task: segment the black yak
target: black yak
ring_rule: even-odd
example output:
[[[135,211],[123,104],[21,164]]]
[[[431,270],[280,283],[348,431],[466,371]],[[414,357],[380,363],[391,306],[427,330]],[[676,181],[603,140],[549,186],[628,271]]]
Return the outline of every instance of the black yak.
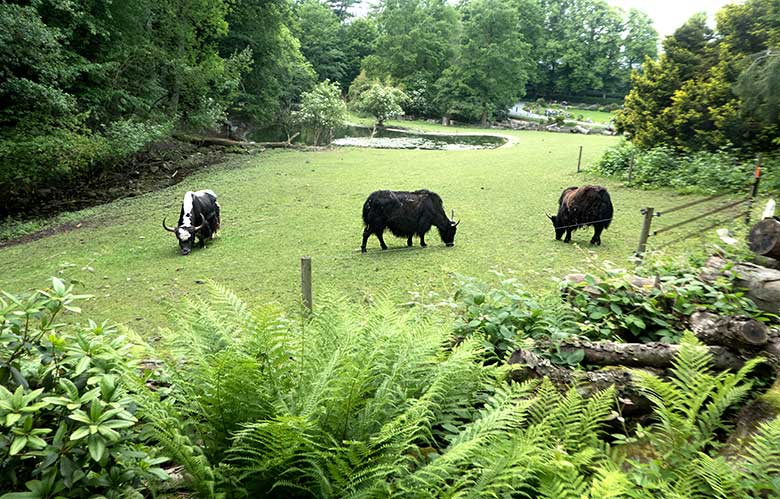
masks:
[[[374,192],[368,197],[363,206],[362,216],[365,227],[363,233],[361,251],[366,253],[366,244],[371,233],[376,235],[383,250],[388,249],[383,239],[383,232],[387,227],[395,236],[407,238],[407,246],[412,246],[412,236],[417,235],[420,239],[420,247],[426,247],[424,236],[432,226],[436,226],[442,240],[448,247],[453,245],[458,223],[447,217],[440,197],[436,193],[426,190],[419,190],[412,192],[383,190]]]
[[[218,203],[216,194],[211,189],[194,192],[186,191],[182,204],[179,220],[176,228],[171,228],[166,225],[164,217],[162,225],[165,230],[172,232],[176,235],[182,254],[187,256],[191,251],[195,237],[198,236],[201,249],[205,246],[205,240],[210,240],[220,227],[220,207]]]
[[[588,185],[581,187],[569,187],[564,190],[559,199],[559,208],[556,216],[548,216],[552,222],[555,229],[556,240],[560,240],[565,231],[566,235],[564,242],[569,243],[573,231],[586,226],[594,226],[594,234],[589,243],[595,245],[601,245],[600,237],[603,230],[609,227],[613,216],[613,208],[609,194],[604,187]]]

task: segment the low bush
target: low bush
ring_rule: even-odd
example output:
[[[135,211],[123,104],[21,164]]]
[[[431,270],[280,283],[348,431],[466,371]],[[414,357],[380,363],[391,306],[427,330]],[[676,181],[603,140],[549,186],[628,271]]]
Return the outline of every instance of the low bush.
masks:
[[[155,488],[165,477],[150,441],[183,467],[186,480],[178,483],[203,498],[278,497],[511,497],[518,494],[538,498],[773,497],[780,493],[776,465],[780,450],[780,417],[764,423],[736,456],[726,459],[718,453],[731,410],[751,393],[749,373],[761,359],[752,359],[737,373],[710,373],[710,354],[690,335],[684,337],[669,380],[638,372],[635,383],[655,409],[647,425],[606,436],[607,423],[617,432],[622,419],[614,411],[614,388],[584,396],[576,387],[562,390],[548,381],[507,382],[512,369],[504,364],[486,362],[481,333],[453,342],[451,323],[438,314],[399,308],[381,301],[370,306],[325,299],[310,320],[294,320],[268,308],[252,311],[228,289],[210,283],[208,299],[192,298],[172,312],[172,329],[163,331],[164,350],[172,367],[152,389],[137,374],[129,341],[106,324],[69,325],[61,322],[65,311],[78,312],[79,295],[57,278],[49,289],[26,295],[4,294],[0,302],[0,425],[0,469],[1,499],[72,497],[138,498],[155,496]],[[482,285],[465,279],[462,296],[468,299],[468,311],[484,323],[513,324],[535,337],[553,336],[546,303],[537,302],[510,280],[490,297],[478,298]]]
[[[596,275],[586,274],[582,282],[565,282],[562,289],[573,306],[583,335],[595,340],[604,339],[613,339],[645,342],[649,341],[678,342],[687,325],[688,317],[698,310],[708,310],[721,315],[745,315],[764,320],[769,320],[741,290],[735,289],[732,282],[721,276],[710,282],[702,280],[697,269],[679,268],[675,272],[657,278],[657,286],[642,286],[634,283],[634,276],[622,269],[612,270],[608,269]]]
[[[721,192],[748,193],[756,166],[756,158],[742,158],[729,148],[714,152],[703,151],[687,154],[678,152],[668,146],[660,146],[645,151],[637,148],[627,141],[623,141],[617,145],[608,149],[592,168],[601,175],[617,177],[627,181],[630,166],[633,160],[632,185],[648,188],[669,187],[684,193],[712,194]],[[780,155],[764,155],[761,161],[762,167],[762,190],[775,190],[780,188]]]
[[[461,338],[476,336],[482,340],[483,348],[496,359],[503,360],[520,346],[521,342],[527,338],[542,342],[545,346],[540,353],[548,357],[554,362],[562,364],[577,364],[581,358],[567,356],[561,353],[558,347],[562,341],[572,338],[579,334],[580,330],[573,311],[557,297],[550,297],[540,300],[523,290],[519,282],[512,278],[502,280],[497,287],[473,279],[460,276],[455,297],[457,317],[454,326],[455,334]]]
[[[4,293],[0,300],[0,426],[0,488],[4,499],[32,499],[54,497],[73,497],[142,498],[169,477],[158,465],[168,460],[159,456],[146,442],[142,424],[135,415],[137,405],[124,379],[135,376],[135,365],[130,354],[131,343],[106,323],[77,325],[61,323],[63,313],[79,311],[77,302],[85,297],[73,293],[73,288],[54,277],[51,288],[22,295]]]
[[[143,123],[130,120],[119,120],[110,124],[100,133],[92,132],[82,126],[62,127],[44,127],[33,130],[9,130],[0,135],[0,189],[4,194],[0,200],[0,216],[10,213],[22,211],[48,197],[53,190],[65,190],[85,180],[115,169],[150,144],[168,135],[172,128],[172,123]]]

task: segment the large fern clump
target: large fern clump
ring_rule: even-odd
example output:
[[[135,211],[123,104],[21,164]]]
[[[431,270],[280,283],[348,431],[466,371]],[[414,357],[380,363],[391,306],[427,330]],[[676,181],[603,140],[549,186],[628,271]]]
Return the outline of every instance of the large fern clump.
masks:
[[[653,405],[655,422],[648,429],[639,428],[637,441],[644,454],[641,458],[633,457],[625,462],[630,466],[629,477],[639,487],[635,497],[710,498],[733,498],[780,497],[780,417],[762,424],[742,455],[728,459],[719,453],[723,436],[730,430],[727,413],[747,397],[753,384],[747,376],[763,360],[759,357],[749,361],[737,372],[711,372],[712,355],[690,332],[683,337],[680,352],[675,360],[670,379],[664,380],[645,372],[637,371],[638,385]]]
[[[614,479],[599,432],[614,400],[611,389],[586,400],[574,389],[562,395],[548,383],[508,384],[507,366],[485,365],[482,337],[468,338],[453,348],[452,324],[380,301],[368,307],[335,300],[322,304],[311,320],[289,320],[270,310],[250,312],[242,301],[220,285],[210,284],[210,299],[188,301],[175,312],[172,327],[162,335],[167,339],[172,386],[165,400],[150,396],[146,411],[159,422],[151,429],[195,482],[192,486],[204,496],[257,497],[438,497],[469,495],[485,498],[524,492],[542,497],[580,497]]]
[[[748,396],[752,385],[747,376],[760,360],[750,361],[737,373],[711,373],[709,354],[691,335],[685,338],[669,380],[637,372],[635,381],[654,406],[654,424],[617,440],[633,446],[610,446],[604,434],[607,419],[615,420],[613,388],[584,397],[576,386],[562,392],[549,381],[510,383],[509,366],[486,361],[485,338],[477,333],[455,342],[452,325],[438,315],[397,307],[380,300],[369,307],[336,300],[321,303],[312,319],[289,319],[268,308],[252,312],[232,292],[211,283],[209,299],[188,301],[175,312],[172,328],[164,332],[170,357],[170,387],[138,398],[152,435],[185,470],[191,486],[201,497],[404,498],[473,497],[526,497],[558,499],[636,498],[777,497],[779,492],[780,420],[766,422],[738,458],[721,457],[718,447],[728,429],[729,411]]]

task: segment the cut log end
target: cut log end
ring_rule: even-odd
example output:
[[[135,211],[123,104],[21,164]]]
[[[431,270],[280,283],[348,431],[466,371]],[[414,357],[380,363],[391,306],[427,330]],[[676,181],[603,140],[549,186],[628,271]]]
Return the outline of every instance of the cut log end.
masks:
[[[755,224],[751,229],[748,239],[750,249],[760,255],[780,259],[780,222],[772,218],[767,218]]]

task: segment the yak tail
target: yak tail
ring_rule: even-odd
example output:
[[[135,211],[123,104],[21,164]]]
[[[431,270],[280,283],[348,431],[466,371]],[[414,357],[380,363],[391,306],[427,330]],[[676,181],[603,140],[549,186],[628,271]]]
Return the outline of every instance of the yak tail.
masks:
[[[604,229],[607,229],[611,223],[613,216],[613,207],[609,193],[606,189],[601,189],[598,194],[600,206],[598,212],[599,216],[599,220],[605,220],[605,222],[602,222]]]
[[[371,208],[371,197],[369,197],[364,203],[362,213],[362,217],[364,224],[364,225],[368,226],[369,224],[369,215]]]

